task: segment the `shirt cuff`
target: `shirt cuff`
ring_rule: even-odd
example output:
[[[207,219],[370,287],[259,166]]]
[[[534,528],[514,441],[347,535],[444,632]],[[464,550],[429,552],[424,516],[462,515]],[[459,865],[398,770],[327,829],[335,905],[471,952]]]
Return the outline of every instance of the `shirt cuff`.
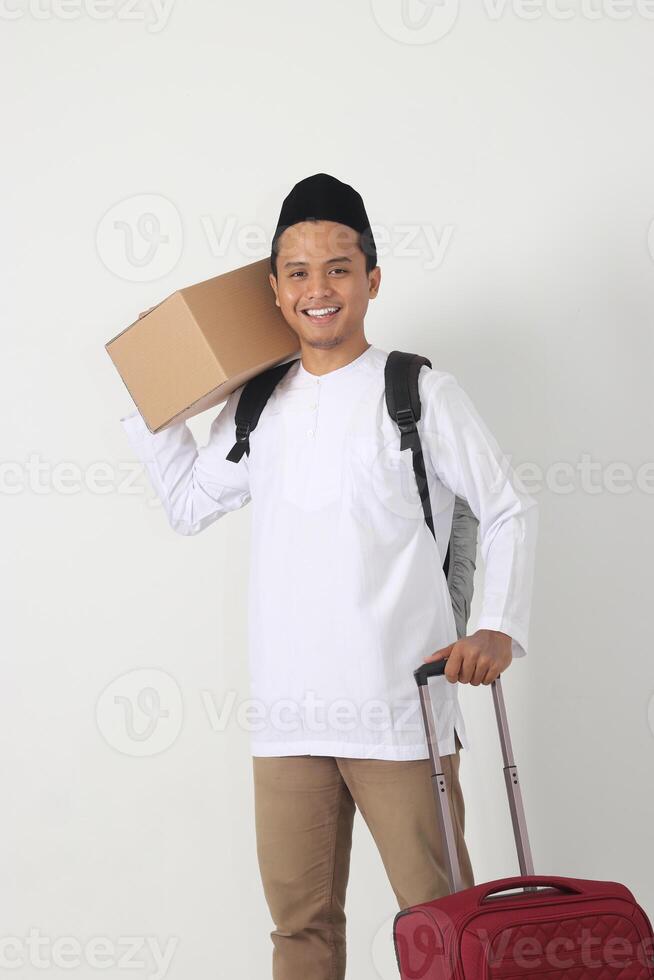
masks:
[[[131,447],[136,456],[143,462],[153,459],[152,442],[154,438],[137,408],[120,418],[120,422],[125,432]]]
[[[506,620],[500,620],[481,617],[476,626],[477,630],[483,629],[499,631],[505,633],[510,636],[512,641],[511,647],[512,657],[517,658],[526,656],[528,643],[526,630]]]
[[[120,422],[123,423],[128,420],[137,417],[135,416],[140,416],[138,409],[134,409],[133,411],[120,418]]]

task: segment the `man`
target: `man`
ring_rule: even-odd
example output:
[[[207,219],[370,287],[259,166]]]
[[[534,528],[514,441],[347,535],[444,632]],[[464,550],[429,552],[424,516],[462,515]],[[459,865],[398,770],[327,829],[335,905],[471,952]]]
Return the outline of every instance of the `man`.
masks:
[[[250,452],[234,463],[226,458],[234,442],[234,415],[242,387],[233,392],[212,424],[208,444],[199,449],[184,421],[152,436],[137,411],[121,420],[162,501],[171,527],[185,535],[196,534],[228,512],[253,501],[249,637],[251,693],[264,710],[252,738],[257,851],[265,895],[273,921],[273,980],[342,980],[345,974],[345,902],[354,812],[358,809],[372,833],[400,908],[446,895],[448,886],[413,670],[424,660],[448,658],[444,676],[430,682],[464,885],[475,884],[464,836],[465,811],[459,776],[460,749],[468,745],[457,697],[457,682],[487,686],[526,650],[537,516],[534,501],[515,486],[495,440],[452,374],[423,366],[418,377],[422,411],[419,426],[434,516],[435,538],[427,528],[415,484],[410,452],[399,452],[399,431],[385,409],[384,368],[388,353],[367,342],[364,317],[381,284],[374,242],[362,199],[353,188],[323,173],[297,183],[284,201],[273,240],[270,282],[283,316],[300,339],[301,357],[277,384],[250,439]],[[458,641],[451,601],[442,567],[456,496],[467,500],[478,521],[486,580],[476,632]]]

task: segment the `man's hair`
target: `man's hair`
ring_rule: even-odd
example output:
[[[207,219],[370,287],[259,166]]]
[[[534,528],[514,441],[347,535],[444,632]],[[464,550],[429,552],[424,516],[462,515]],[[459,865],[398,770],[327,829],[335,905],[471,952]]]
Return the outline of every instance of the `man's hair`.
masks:
[[[370,273],[377,265],[377,258],[376,251],[372,252],[365,247],[366,242],[362,241],[362,233],[358,233],[358,244],[366,259],[366,274]],[[283,228],[277,236],[272,243],[270,260],[271,270],[276,280],[278,278],[277,269],[278,243],[285,228]],[[307,218],[306,221],[318,221],[323,219],[311,218]]]

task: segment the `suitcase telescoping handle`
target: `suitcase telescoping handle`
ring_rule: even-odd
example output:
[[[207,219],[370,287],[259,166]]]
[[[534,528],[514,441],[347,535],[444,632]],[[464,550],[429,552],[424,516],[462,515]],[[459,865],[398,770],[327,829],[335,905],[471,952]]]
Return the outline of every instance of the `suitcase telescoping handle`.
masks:
[[[461,891],[463,887],[452,818],[436,733],[433,711],[428,684],[429,677],[443,675],[447,663],[446,659],[422,665],[413,672],[419,690],[422,713],[432,767],[432,784],[445,850],[448,879],[451,892]],[[504,774],[521,876],[534,875],[533,865],[520,786],[511,743],[500,677],[498,676],[491,684],[504,764]]]

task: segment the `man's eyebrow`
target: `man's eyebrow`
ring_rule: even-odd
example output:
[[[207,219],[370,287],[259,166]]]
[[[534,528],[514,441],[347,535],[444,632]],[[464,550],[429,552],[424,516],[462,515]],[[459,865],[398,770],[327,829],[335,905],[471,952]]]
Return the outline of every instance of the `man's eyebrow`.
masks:
[[[342,256],[338,257],[334,257],[327,260],[322,264],[329,264],[333,262],[347,262],[351,263],[352,260],[346,256]],[[284,268],[303,266],[307,265],[307,263],[303,261],[289,261],[284,264]]]

